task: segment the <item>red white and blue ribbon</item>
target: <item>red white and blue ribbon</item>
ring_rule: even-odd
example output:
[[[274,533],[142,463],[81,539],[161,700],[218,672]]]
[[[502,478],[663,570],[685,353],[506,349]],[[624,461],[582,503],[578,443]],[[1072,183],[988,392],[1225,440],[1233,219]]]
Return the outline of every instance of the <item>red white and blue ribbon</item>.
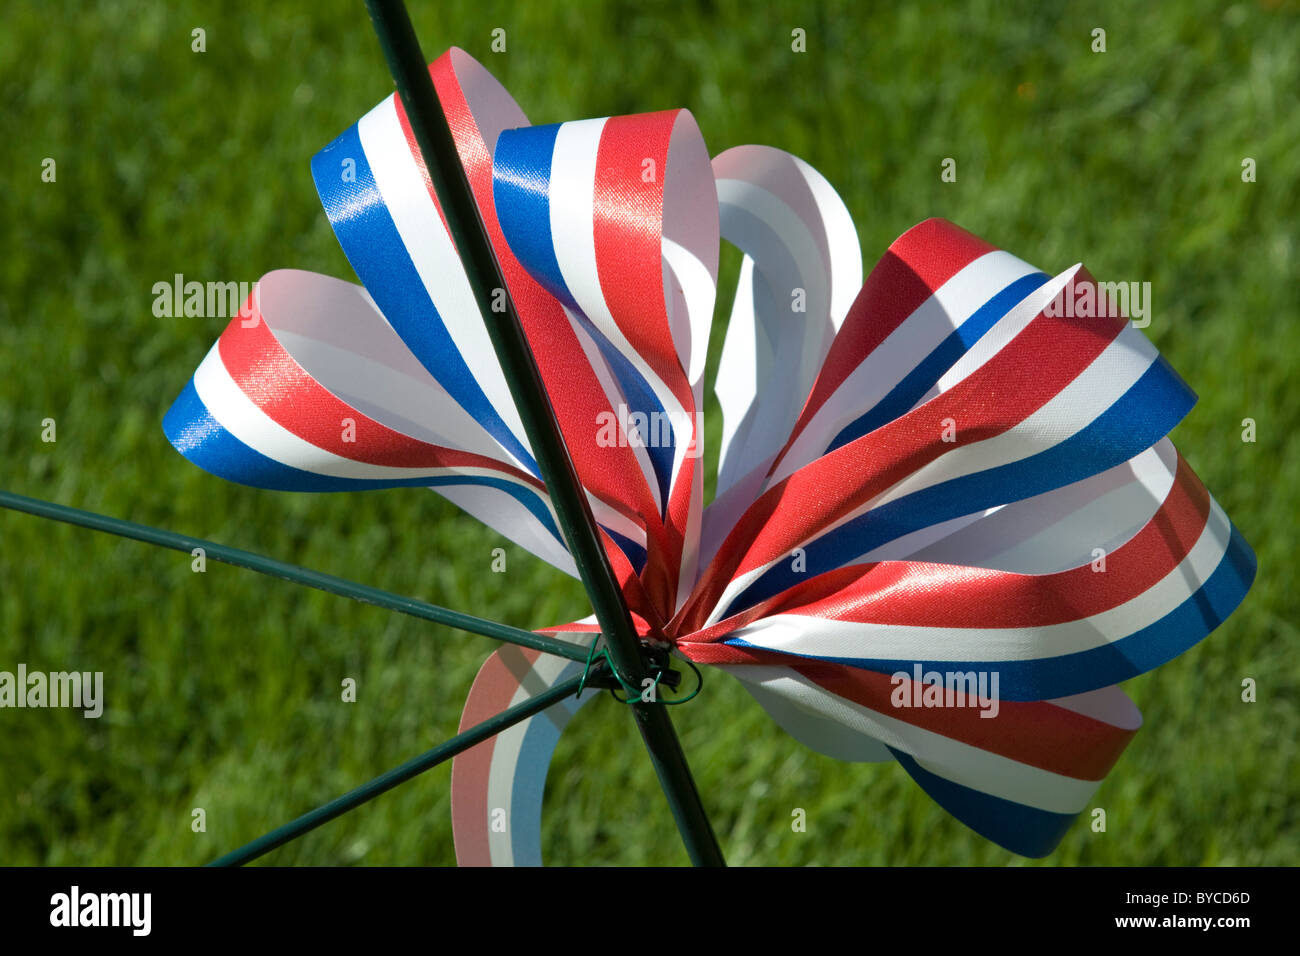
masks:
[[[1252,551],[1165,435],[1191,410],[1195,396],[1135,326],[1109,308],[1081,318],[1051,305],[1085,294],[1101,305],[1105,292],[1079,264],[1053,277],[944,220],[928,219],[899,237],[864,281],[851,215],[826,180],[798,157],[764,146],[739,146],[710,159],[697,124],[685,109],[533,127],[499,82],[463,51],[452,49],[429,68],[466,172],[637,628],[692,661],[727,669],[800,742],[843,760],[896,760],[936,800],[975,831],[1024,856],[1053,850],[1141,723],[1135,705],[1114,685],[1174,658],[1213,630],[1242,600],[1256,571]],[[576,572],[399,99],[393,94],[316,156],[311,169],[325,210],[362,286],[297,270],[270,272],[212,349],[163,421],[168,438],[187,458],[216,475],[258,487],[301,492],[426,485],[557,568]],[[576,700],[554,707],[456,759],[452,801],[458,854],[463,863],[537,863],[545,767]],[[714,305],[720,238],[745,252],[715,388],[724,417],[716,497],[703,503],[703,373]],[[508,647],[491,656],[471,691],[464,719],[484,717],[570,676],[572,663]],[[553,631],[586,642],[596,625],[578,622]]]

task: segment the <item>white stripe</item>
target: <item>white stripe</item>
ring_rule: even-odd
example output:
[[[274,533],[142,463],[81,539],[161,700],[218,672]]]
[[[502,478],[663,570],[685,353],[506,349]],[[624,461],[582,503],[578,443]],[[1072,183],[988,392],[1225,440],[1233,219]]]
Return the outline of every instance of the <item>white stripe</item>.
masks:
[[[1177,453],[1167,436],[1129,461],[1078,482],[993,509],[986,519],[973,522],[931,545],[906,555],[910,560],[988,568],[1028,574],[1056,573],[1092,562],[1097,547],[1109,554],[1144,528],[1168,496],[1177,472]],[[873,553],[862,560],[881,560]]]
[[[729,501],[748,506],[795,422],[833,340],[862,284],[861,252],[854,224],[843,202],[823,176],[798,157],[771,147],[750,145],[731,148],[713,159],[723,236],[745,252],[714,389],[724,414],[716,493],[720,499],[735,488],[744,489]],[[806,313],[791,321],[792,293],[797,287],[807,291]],[[705,542],[705,553],[712,554],[718,542]]]
[[[492,407],[520,443],[527,449],[528,441],[462,265],[414,161],[399,122],[392,95],[358,122],[358,133],[377,186],[411,260],[445,328]]]
[[[929,463],[795,547],[801,547],[828,534],[869,511],[931,486],[1023,460],[1064,442],[1091,423],[1124,395],[1142,376],[1158,356],[1152,344],[1129,324],[1086,369],[1041,407],[1012,428],[983,441],[957,447]],[[786,553],[733,579],[709,618],[711,624],[725,616],[732,600],[772,566],[789,557]]]
[[[535,489],[501,471],[475,467],[406,467],[375,465],[342,457],[304,440],[268,416],[243,391],[233,379],[220,358],[219,341],[212,348],[194,374],[194,386],[200,399],[220,425],[240,441],[257,452],[279,463],[315,474],[357,480],[384,480],[454,476],[484,476],[502,479],[525,488],[537,496]]]
[[[320,475],[350,479],[375,481],[412,478],[487,477],[505,480],[526,491],[543,504],[554,519],[555,515],[548,495],[502,471],[489,468],[461,466],[435,468],[375,465],[342,457],[304,440],[268,416],[240,389],[221,360],[218,343],[214,345],[193,376],[196,392],[219,424],[248,447],[284,465]],[[497,489],[468,486],[457,488],[453,486],[434,489],[481,521],[565,572],[572,573],[572,560],[565,549],[555,541],[550,531],[516,499]],[[597,523],[645,548],[645,528],[587,491],[587,496]],[[362,362],[358,356],[348,356],[349,362]],[[498,492],[501,499],[485,492]],[[496,513],[506,508],[511,514]],[[315,343],[318,349],[331,348]]]
[[[665,308],[678,362],[692,389],[695,408],[703,408],[702,383],[715,304],[720,243],[716,179],[702,134],[689,109],[675,113],[663,170],[661,256],[668,261],[685,256],[691,267],[663,268]],[[688,274],[698,270],[704,274],[698,278]]]
[[[855,559],[851,563],[869,563],[882,561],[915,559],[915,553],[928,547],[940,545],[949,538],[974,525],[982,519],[997,513],[1007,506],[999,505],[994,507],[955,518],[922,528],[886,542]]]
[[[518,500],[501,489],[489,486],[463,484],[439,486],[431,489],[485,525],[557,569],[575,578],[580,577],[573,559],[563,542]]]
[[[943,778],[993,796],[1054,813],[1071,814],[1083,811],[1100,782],[1076,779],[1036,767],[961,742],[892,717],[833,694],[829,695],[806,677],[787,668],[746,665],[720,665],[722,669],[746,683],[754,683],[896,749],[908,753],[927,770]]]
[[[943,392],[971,374],[991,359],[1016,336],[1027,327],[1048,304],[1075,278],[1082,267],[1081,262],[1075,265],[1061,273],[1049,283],[1037,290],[1033,297],[1040,304],[1038,309],[1031,311],[1025,309],[1017,310],[998,322],[955,363],[939,380],[934,387],[913,406],[918,407],[932,397]]]
[[[813,194],[828,248],[831,292],[830,320],[835,331],[840,328],[863,283],[861,250],[853,220],[844,202],[828,181],[819,171],[797,156],[792,156],[796,168],[802,176]]]
[[[879,404],[898,383],[990,300],[1010,284],[1039,270],[1005,251],[995,250],[975,259],[951,277],[864,358],[808,422],[778,466],[768,484],[773,484],[821,455],[841,430]],[[1032,319],[1056,292],[1043,293],[1044,286],[1025,298],[1008,312]],[[1047,284],[1065,286],[1065,278]]]
[[[430,376],[413,377],[347,349],[337,347],[307,336],[280,330],[273,333],[287,353],[321,385],[341,400],[389,428],[425,442],[479,454],[518,467],[483,427],[471,416]]]
[[[516,859],[540,859],[540,832],[526,832],[524,826],[515,826],[513,799],[515,780],[528,730],[534,721],[550,721],[561,731],[578,707],[597,694],[592,693],[579,700],[571,698],[499,733],[492,751],[487,790],[488,818],[485,822],[492,866],[514,866]],[[508,706],[524,703],[553,686],[574,663],[566,659],[543,654],[536,659],[527,673],[521,676]],[[491,825],[492,813],[499,808],[504,810],[507,826],[499,833]]]
[[[645,530],[643,525],[607,504],[588,490],[584,489],[593,512],[593,516],[599,525],[612,532],[618,534],[643,548],[647,547]]]
[[[321,386],[363,413],[398,432],[435,444],[468,451],[504,462],[511,459],[481,425],[454,400],[410,351],[363,287],[330,277],[300,270],[278,270],[261,277],[258,286],[262,319],[280,346]]]
[[[809,708],[792,697],[770,690],[761,683],[745,681],[745,687],[779,726],[802,744],[836,760],[856,762],[887,762],[895,759],[889,750],[877,740]],[[832,709],[836,703],[835,695],[822,689],[821,696]],[[810,695],[821,688],[808,688],[806,692]],[[738,667],[733,673],[739,673],[746,669]]]
[[[1085,370],[1044,404],[1012,428],[988,439],[958,448],[929,463],[896,484],[869,506],[877,507],[928,487],[1020,461],[1061,444],[1089,425],[1116,403],[1143,376],[1159,356],[1148,339],[1127,324],[1124,329]],[[963,424],[957,421],[958,433]]]
[[[1050,704],[1126,730],[1136,731],[1142,726],[1142,717],[1138,708],[1119,686],[1111,685],[1095,690],[1045,701]]]
[[[707,341],[713,318],[713,301],[715,297],[715,281],[704,262],[688,249],[664,236],[661,240],[662,267],[665,281],[665,303],[668,308],[674,339],[704,342],[699,348],[689,345],[687,376],[693,389],[697,389],[702,382],[707,356]],[[671,294],[671,280],[675,280],[676,288],[681,294],[680,300]]]
[[[595,249],[594,202],[597,154],[605,118],[564,123],[557,132],[551,169],[564,171],[550,181],[549,206],[553,246],[564,283],[584,315],[615,349],[624,355],[645,380],[667,414],[679,448],[690,441],[691,423],[670,389],[652,370],[643,357],[629,342],[610,312],[602,293]]]
[[[742,259],[714,385],[723,421],[720,445],[717,483],[714,501],[724,500],[729,492],[739,484],[747,469],[736,461],[745,444],[736,441],[740,428],[753,431],[753,426],[744,424],[759,394],[759,333],[754,294],[755,262],[746,254]],[[760,483],[752,481],[753,491],[744,494],[729,511],[722,525],[728,532],[743,509],[752,503]],[[784,441],[785,435],[768,436],[769,442]]]
[[[504,472],[489,468],[462,466],[436,468],[375,465],[342,457],[304,440],[269,417],[235,383],[222,361],[216,343],[194,375],[196,391],[220,424],[243,443],[269,458],[298,469],[328,476],[365,480],[385,480],[419,477],[490,477],[506,480],[540,500],[554,518],[549,496]],[[573,563],[565,551],[563,559],[554,559],[549,548],[544,555],[524,541],[535,535],[515,531],[515,523],[467,504],[474,497],[466,488],[456,493],[449,488],[437,488],[440,492],[482,521],[565,571]],[[587,491],[587,497],[599,524],[645,548],[645,533],[642,526]],[[538,520],[510,495],[501,505],[508,508],[513,501],[532,522]],[[538,529],[545,538],[554,541],[553,535],[538,521]],[[350,356],[349,361],[361,361],[357,356]]]
[[[828,350],[835,330],[831,320],[829,268],[808,223],[780,197],[757,184],[733,178],[716,181],[724,235],[755,260],[760,272],[776,296],[779,325],[769,331],[780,333],[786,351],[782,370],[793,382],[803,383],[803,390],[782,386],[790,402],[799,403],[805,396]],[[805,314],[791,314],[791,296],[797,287],[805,291]],[[756,228],[750,217],[766,229]]]
[[[1121,640],[1160,620],[1191,599],[1222,562],[1231,536],[1231,524],[1217,502],[1212,501],[1207,523],[1189,553],[1156,584],[1122,604],[1080,619],[1051,625],[1016,628],[960,628],[872,624],[785,613],[762,619],[729,635],[763,648],[807,657],[990,662],[1038,660],[1090,650]]]

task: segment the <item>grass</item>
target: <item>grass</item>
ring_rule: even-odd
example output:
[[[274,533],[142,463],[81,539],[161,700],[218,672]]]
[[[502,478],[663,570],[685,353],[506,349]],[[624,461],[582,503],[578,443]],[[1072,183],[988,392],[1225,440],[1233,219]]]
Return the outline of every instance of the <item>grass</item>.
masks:
[[[1300,405],[1294,391],[1300,132],[1300,21],[1295,3],[1041,4],[762,4],[723,0],[686,6],[647,3],[411,4],[427,55],[460,44],[497,74],[536,123],[689,106],[714,153],[748,141],[788,148],[824,172],[854,213],[868,268],[897,234],[931,214],[947,217],[1053,273],[1081,259],[1098,278],[1153,283],[1151,337],[1202,398],[1173,439],[1256,549],[1261,573],[1243,607],[1211,637],[1169,665],[1125,685],[1148,721],[1094,799],[1109,815],[1105,834],[1080,821],[1046,864],[1284,864],[1300,858],[1300,722],[1294,520],[1300,509]],[[354,279],[317,203],[307,160],[392,88],[360,1],[259,4],[8,3],[0,18],[0,169],[4,169],[0,272],[0,487],[214,539],[527,628],[588,614],[580,586],[508,544],[508,573],[487,572],[498,537],[424,489],[316,496],[254,491],[204,475],[167,446],[159,420],[227,320],[153,317],[151,286],[172,277],[251,281],[273,268],[300,267]],[[108,707],[98,722],[67,711],[0,710],[0,864],[200,864],[448,737],[489,642],[213,563],[199,576],[186,556],[0,512],[0,670],[104,670]],[[725,852],[734,864],[1015,864],[1023,862],[952,821],[894,765],[841,765],[786,737],[729,677],[709,672],[703,696],[674,715]],[[684,863],[685,856],[629,718],[611,701],[584,707],[560,743],[549,781],[543,845],[551,863]],[[440,768],[265,858],[275,864],[450,864],[449,767]],[[727,247],[718,316],[727,316],[739,255]],[[791,53],[791,28],[807,30],[807,54]],[[507,29],[507,53],[490,52],[492,28]],[[957,183],[940,182],[942,158],[957,159]],[[1258,703],[1240,701],[1242,678],[1258,681]],[[343,678],[357,680],[357,703],[340,702]],[[1257,183],[1241,182],[1242,158],[1257,160]],[[1107,53],[1090,52],[1093,28],[1106,29]],[[791,832],[792,809],[807,810],[807,833]],[[44,418],[57,420],[57,443],[40,441]],[[43,158],[56,159],[57,182],[41,182]],[[206,53],[191,52],[191,30],[206,30]],[[1242,443],[1242,419],[1256,420],[1257,442]],[[190,829],[195,807],[206,810],[206,833]]]

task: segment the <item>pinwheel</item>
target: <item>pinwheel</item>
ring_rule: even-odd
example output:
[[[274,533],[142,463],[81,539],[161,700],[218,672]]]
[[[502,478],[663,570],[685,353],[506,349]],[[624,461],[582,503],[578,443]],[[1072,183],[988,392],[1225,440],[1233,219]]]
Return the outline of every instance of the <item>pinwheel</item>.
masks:
[[[686,109],[534,126],[486,68],[455,47],[429,67],[466,176],[557,420],[638,635],[650,646],[733,675],[798,742],[845,761],[896,761],[941,805],[976,832],[1023,856],[1050,853],[1141,724],[1138,710],[1116,684],[1172,659],[1212,631],[1241,602],[1254,574],[1253,553],[1165,435],[1193,407],[1194,394],[1079,264],[1053,277],[947,221],[927,219],[897,238],[865,279],[853,219],[827,180],[800,158],[767,146],[738,146],[711,158],[695,120]],[[362,285],[291,269],[269,273],[208,354],[163,421],[168,440],[195,465],[231,481],[281,491],[331,491],[426,485],[560,571],[577,574],[549,492],[474,296],[401,97],[392,94],[313,158],[312,176],[333,229]],[[461,863],[537,863],[545,768],[565,721],[594,691],[564,700],[455,759],[453,819]],[[583,663],[510,646],[489,657],[468,696],[465,725],[583,673]],[[704,375],[722,238],[745,253],[715,385],[723,417],[716,496],[703,501]],[[593,618],[545,632],[586,647],[602,630]],[[1087,315],[1053,306],[1086,298],[1098,305]]]

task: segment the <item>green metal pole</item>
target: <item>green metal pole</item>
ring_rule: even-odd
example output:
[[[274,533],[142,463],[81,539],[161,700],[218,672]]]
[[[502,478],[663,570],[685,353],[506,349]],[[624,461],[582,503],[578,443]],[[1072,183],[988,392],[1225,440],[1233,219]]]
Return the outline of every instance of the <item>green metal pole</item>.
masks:
[[[648,674],[631,618],[600,540],[599,533],[565,445],[537,367],[478,210],[403,0],[366,0],[372,21],[456,246],[556,512],[562,532],[586,588],[615,668],[630,687],[641,687]],[[638,703],[631,707],[691,860],[698,865],[723,865],[724,861],[667,710],[660,705]],[[500,290],[505,308],[501,313],[492,308],[495,290]]]
[[[206,557],[310,587],[462,630],[581,662],[587,659],[587,650],[581,646],[424,602],[217,543],[0,490],[0,507],[189,553],[201,547]]]
[[[579,675],[560,683],[545,692],[518,704],[449,739],[443,743],[331,801],[207,864],[212,867],[238,866],[249,862],[363,804],[398,785],[432,768],[517,723],[576,693],[583,677]],[[595,672],[587,678],[587,686],[608,686]],[[607,670],[603,676],[610,677]]]

